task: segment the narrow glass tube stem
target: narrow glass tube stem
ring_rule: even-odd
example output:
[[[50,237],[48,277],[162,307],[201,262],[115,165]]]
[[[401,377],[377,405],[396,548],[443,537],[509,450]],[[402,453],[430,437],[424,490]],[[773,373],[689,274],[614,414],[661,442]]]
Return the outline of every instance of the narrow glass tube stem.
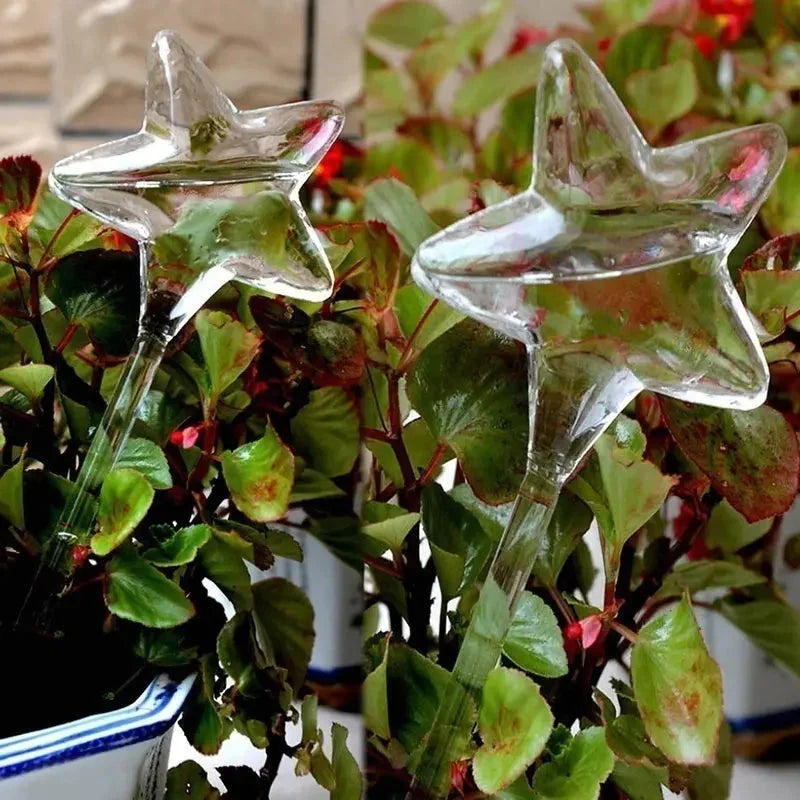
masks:
[[[502,538],[475,608],[446,691],[424,749],[414,770],[417,784],[434,797],[446,796],[450,786],[450,764],[471,735],[470,708],[477,700],[489,673],[498,663],[504,641],[520,595],[528,580],[554,509],[562,481],[546,478],[537,472],[529,472],[523,481],[510,519]]]
[[[134,425],[139,410],[156,374],[166,347],[164,338],[145,329],[139,337],[127,362],[103,417],[95,433],[73,491],[67,501],[53,535],[48,541],[40,565],[16,624],[26,626],[31,624],[42,631],[48,624],[53,601],[64,585],[63,574],[68,574],[71,568],[68,557],[72,547],[88,543],[97,512],[96,499],[92,492],[100,486],[103,479],[114,467]]]

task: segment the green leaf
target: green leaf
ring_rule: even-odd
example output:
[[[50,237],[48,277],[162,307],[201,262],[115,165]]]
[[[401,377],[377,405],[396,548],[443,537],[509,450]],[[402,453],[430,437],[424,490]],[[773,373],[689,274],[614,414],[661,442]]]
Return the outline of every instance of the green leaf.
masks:
[[[296,539],[290,534],[285,531],[272,528],[263,530],[257,530],[250,526],[230,520],[219,520],[217,528],[221,530],[229,530],[234,532],[243,539],[252,544],[255,550],[266,548],[275,556],[285,558],[299,562],[303,562],[303,551]]]
[[[365,176],[368,181],[384,177],[389,174],[395,174],[420,197],[436,188],[441,183],[441,171],[436,161],[434,153],[427,144],[408,137],[397,134],[391,138],[378,142],[368,149],[364,162]]]
[[[290,582],[280,578],[272,578],[254,584],[252,588],[254,600],[253,616],[259,647],[277,666],[288,670],[288,682],[297,691],[304,681],[314,641],[314,610],[304,591]]]
[[[28,230],[31,259],[37,265],[47,247],[50,258],[61,259],[76,252],[104,246],[99,238],[105,226],[102,222],[86,214],[76,214],[62,227],[68,216],[74,213],[74,209],[68,204],[49,192],[44,192],[40,197],[34,218]],[[59,230],[58,238],[53,241],[53,236]]]
[[[389,43],[407,48],[413,48],[419,45],[426,39],[448,24],[448,17],[433,3],[416,0],[400,0],[383,6],[370,20],[367,29],[367,35]]]
[[[493,796],[493,800],[538,800],[526,778],[523,774],[519,779],[509,786],[499,791]]]
[[[21,393],[33,404],[37,403],[41,398],[46,387],[54,376],[54,369],[50,365],[30,363],[30,364],[10,366],[0,370],[0,382],[4,383]]]
[[[215,682],[217,670],[217,661],[213,655],[207,655],[201,661],[199,675],[189,699],[184,707],[179,723],[187,738],[194,748],[204,755],[216,755],[224,742],[230,734],[232,726],[228,718],[221,713],[221,709],[215,698]]]
[[[792,148],[769,196],[761,209],[761,217],[772,235],[792,234],[800,232],[800,198],[795,190],[797,183],[800,178],[800,148]]]
[[[172,487],[173,483],[167,460],[161,448],[154,442],[147,439],[137,438],[129,438],[123,447],[114,469],[122,469],[135,470],[144,476],[155,489],[168,489]]]
[[[332,762],[335,779],[335,788],[331,790],[330,796],[331,800],[361,800],[363,788],[363,779],[357,762],[347,747],[348,730],[338,723],[333,723],[331,732],[332,740]]]
[[[533,788],[538,800],[598,800],[601,785],[611,773],[614,765],[614,757],[606,742],[603,727],[592,727],[580,731],[569,742],[552,760],[542,765],[534,775]]]
[[[800,455],[794,430],[784,416],[774,409],[764,406],[752,411],[733,411],[688,404],[661,397],[660,402],[669,430],[686,456],[710,478],[715,489],[751,523],[784,513],[793,503],[798,491],[798,475],[800,471]],[[709,442],[715,443],[715,447],[708,447]]]
[[[324,544],[333,555],[361,574],[363,567],[362,554],[365,549],[366,542],[360,531],[359,519],[353,517],[332,517],[324,519],[311,520],[309,531],[314,537]]]
[[[106,604],[111,612],[121,618],[152,628],[170,628],[183,624],[194,616],[195,610],[178,585],[166,578],[160,571],[138,556],[133,548],[121,548],[107,566]]]
[[[453,114],[462,117],[472,117],[494,104],[507,99],[521,92],[536,86],[542,59],[542,51],[538,48],[523,51],[493,62],[481,70],[470,75],[456,91],[453,103]]]
[[[56,268],[48,273],[46,284],[47,296],[70,323],[84,328],[92,340],[111,355],[126,355],[131,351],[136,336],[139,317],[139,254],[114,251],[93,250],[72,254],[60,260]]]
[[[525,469],[528,425],[527,366],[525,357],[515,343],[475,322],[465,321],[452,328],[425,349],[408,378],[407,392],[410,400],[437,439],[448,444],[456,454],[473,491],[482,500],[493,503],[507,502],[515,496]]]
[[[450,673],[407,645],[389,645],[388,668],[388,686],[389,716],[392,733],[408,753],[413,753],[430,733],[433,722],[445,698],[447,690],[451,684]],[[474,705],[470,698],[464,696],[456,689],[458,702],[464,702],[464,717],[457,729],[467,731],[453,743],[453,755],[458,758],[463,754],[459,751],[467,747],[475,712]]]
[[[410,513],[395,505],[373,501],[369,501],[364,505],[362,533],[380,542],[397,554],[401,551],[403,542],[408,534],[420,519],[419,513]]]
[[[504,668],[496,668],[489,673],[484,685],[478,719],[478,727],[483,743],[475,755],[473,762],[473,774],[479,790],[492,794],[512,784],[543,751],[553,726],[553,715],[535,683],[521,672]]]
[[[651,71],[657,69],[663,65],[669,37],[672,31],[666,26],[644,25],[631,29],[615,39],[607,55],[605,69],[607,77],[619,94],[627,101],[626,89],[629,76],[640,71]]]
[[[627,96],[634,114],[646,124],[660,130],[689,112],[697,102],[700,94],[698,82],[694,66],[690,60],[681,59],[652,70],[643,70],[630,75],[626,82]]]
[[[643,721],[640,716],[629,713],[623,713],[616,718],[606,722],[606,738],[607,742],[616,755],[626,763],[660,768],[669,765],[666,757],[653,745],[648,736]]]
[[[521,596],[507,635],[503,645],[503,653],[518,666],[528,672],[548,678],[555,678],[567,674],[568,666],[561,630],[553,612],[542,599],[525,590]]]
[[[690,603],[685,598],[679,605],[649,623],[642,629],[632,650],[631,665],[635,695],[648,734],[655,745],[670,759],[680,764],[707,765],[714,763],[719,728],[722,720],[722,682],[719,668],[709,655],[695,620]]]
[[[295,214],[285,193],[275,190],[261,190],[244,199],[210,198],[189,198],[183,205],[180,220],[168,230],[155,238],[152,250],[154,263],[150,265],[150,280],[175,278],[175,265],[181,265],[184,282],[188,283],[198,275],[214,267],[226,266],[247,256],[270,265],[271,270],[279,274],[286,269],[291,269],[295,262],[289,255],[287,244],[291,238],[288,233]]]
[[[4,473],[0,479],[0,514],[19,530],[25,530],[24,497],[24,459],[21,459]]]
[[[364,679],[362,698],[362,712],[364,725],[375,734],[385,740],[390,739],[392,734],[390,726],[387,689],[388,685],[387,669],[389,652],[389,648],[387,643],[381,663]]]
[[[237,611],[253,609],[253,596],[250,575],[241,553],[229,544],[220,533],[215,532],[202,548],[199,555],[200,561],[210,580],[218,586],[234,605]]]
[[[195,323],[209,380],[208,392],[204,399],[204,404],[210,414],[223,393],[247,368],[255,356],[260,345],[260,339],[242,324],[223,312],[204,309],[195,316]]]
[[[699,560],[680,564],[668,575],[656,597],[660,599],[671,597],[681,597],[686,591],[693,593],[715,588],[743,588],[767,582],[765,577],[748,569],[737,563],[718,560]]]
[[[800,677],[800,611],[786,604],[773,600],[757,600],[752,602],[740,603],[724,601],[715,604],[715,608],[730,622],[744,633],[755,645],[759,647],[772,658],[786,667]]]
[[[752,523],[748,522],[727,500],[723,500],[713,508],[703,536],[707,545],[713,548],[720,547],[724,552],[733,553],[765,536],[774,522],[771,518]]]
[[[192,761],[185,761],[168,771],[165,800],[220,800],[220,792],[209,783],[205,770],[198,764]]]
[[[492,543],[475,517],[462,505],[445,493],[439,484],[431,483],[423,491],[422,499],[423,527],[429,542],[443,595],[447,600],[460,595],[462,591],[476,583],[492,551]]]
[[[213,531],[208,525],[200,524],[180,529],[172,536],[161,543],[156,547],[150,548],[142,554],[143,558],[160,567],[172,567],[191,563],[195,558],[199,549],[205,545],[211,537]]]
[[[557,501],[556,506],[542,541],[533,567],[533,571],[538,580],[547,586],[555,586],[562,569],[591,525],[594,517],[591,510],[582,500],[568,492],[562,492]]]
[[[667,781],[666,770],[656,770],[648,767],[637,765],[630,765],[618,760],[612,773],[612,781],[632,800],[663,800],[663,793],[661,785],[661,778]],[[726,795],[716,795],[713,797],[723,797]],[[710,796],[707,800],[713,800]]]
[[[676,479],[665,475],[652,463],[643,459],[644,438],[637,422],[621,415],[615,422],[612,428],[597,441],[593,455],[584,469],[572,483],[571,488],[594,512],[603,538],[604,558],[606,566],[606,582],[615,579],[624,543],[659,510]]]
[[[291,504],[303,503],[311,500],[345,496],[345,492],[341,489],[329,478],[316,470],[306,467],[301,459],[295,457],[295,466],[301,468],[296,476],[290,500]]]
[[[733,759],[731,727],[725,722],[721,727],[715,763],[711,766],[693,769],[690,775],[688,793],[690,800],[716,800],[730,797],[731,784],[733,769]]]
[[[272,428],[267,428],[262,439],[244,445],[233,451],[225,451],[222,455],[223,474],[235,505],[254,522],[267,522],[281,518],[288,509],[294,476],[294,458],[290,449],[283,444]]]
[[[408,256],[412,255],[423,241],[438,231],[438,227],[423,208],[414,192],[409,186],[394,178],[376,180],[367,186],[364,192],[364,219],[369,220],[377,220],[386,223],[391,231],[397,238],[404,253]]]
[[[306,458],[313,467],[329,477],[336,477],[350,472],[358,456],[360,445],[359,419],[354,404],[342,387],[325,387],[311,392],[309,401],[291,421],[291,428],[297,450]]]
[[[403,334],[407,339],[413,336],[413,347],[416,352],[421,352],[432,342],[464,319],[464,315],[441,301],[434,300],[415,285],[406,285],[397,292],[395,303],[395,312]]]
[[[92,537],[91,544],[93,551],[100,556],[106,556],[128,539],[145,516],[154,498],[154,489],[143,475],[132,469],[115,469],[104,479],[100,493],[98,517],[99,531]]]

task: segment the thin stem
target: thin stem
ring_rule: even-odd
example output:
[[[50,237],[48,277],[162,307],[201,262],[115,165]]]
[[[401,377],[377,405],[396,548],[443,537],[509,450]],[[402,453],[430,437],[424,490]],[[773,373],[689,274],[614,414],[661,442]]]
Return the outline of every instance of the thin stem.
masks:
[[[47,260],[55,245],[58,239],[72,219],[80,213],[78,210],[73,208],[66,216],[59,225],[42,253],[36,268],[39,269],[48,267]]]
[[[397,371],[400,375],[407,369],[410,361],[413,346],[416,339],[432,312],[436,309],[439,303],[439,299],[434,299],[422,315],[420,319],[409,337],[403,350],[398,363]]]

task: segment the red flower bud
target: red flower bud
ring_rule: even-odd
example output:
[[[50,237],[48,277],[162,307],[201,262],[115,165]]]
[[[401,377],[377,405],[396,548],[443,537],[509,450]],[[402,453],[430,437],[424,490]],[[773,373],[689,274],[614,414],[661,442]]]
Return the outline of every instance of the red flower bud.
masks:
[[[525,51],[528,47],[534,44],[543,44],[548,42],[550,38],[549,32],[544,29],[530,25],[523,25],[516,30],[512,43],[509,48],[508,55],[511,55]]]
[[[91,549],[89,546],[77,545],[72,548],[72,557],[75,568],[80,568],[84,566],[91,553]]]

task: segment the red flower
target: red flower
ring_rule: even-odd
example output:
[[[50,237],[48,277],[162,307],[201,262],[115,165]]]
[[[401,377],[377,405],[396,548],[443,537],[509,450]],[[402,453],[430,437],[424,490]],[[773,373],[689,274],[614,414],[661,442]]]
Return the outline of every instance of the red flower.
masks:
[[[598,50],[603,53],[607,52],[610,48],[613,40],[609,37],[601,39],[598,43]]]
[[[700,10],[707,14],[714,16],[720,27],[720,41],[725,45],[731,45],[741,38],[752,20],[754,13],[754,0],[699,0]]]
[[[320,187],[324,187],[328,185],[332,179],[340,173],[343,165],[344,155],[344,147],[342,142],[336,140],[313,172],[313,182]]]
[[[509,48],[508,55],[512,55],[527,50],[531,45],[547,43],[550,38],[548,31],[544,29],[530,25],[523,25],[516,29],[512,43]]]
[[[461,797],[465,796],[464,786],[469,768],[470,761],[466,760],[452,762],[450,766],[450,774],[451,786],[458,792]]]
[[[91,549],[89,546],[77,545],[72,548],[72,557],[75,568],[80,568],[84,566],[91,553]]]
[[[707,59],[711,59],[716,51],[718,43],[712,37],[702,33],[696,33],[693,38],[695,45],[700,53]]]
[[[171,433],[169,438],[171,443],[182,447],[185,449],[189,449],[194,446],[198,439],[201,426],[189,426],[181,430],[176,430]]]
[[[599,615],[593,615],[568,625],[564,630],[564,636],[567,642],[580,642],[582,649],[589,649],[597,640],[603,628],[603,624]]]

